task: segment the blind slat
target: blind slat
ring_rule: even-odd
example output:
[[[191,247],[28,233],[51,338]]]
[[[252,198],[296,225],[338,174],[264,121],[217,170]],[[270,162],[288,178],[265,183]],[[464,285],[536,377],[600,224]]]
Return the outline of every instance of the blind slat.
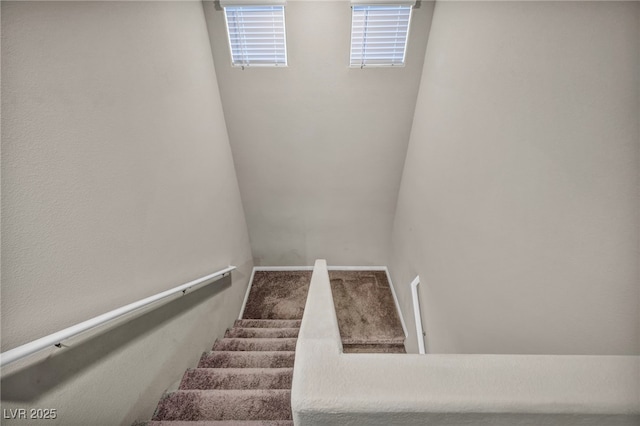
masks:
[[[409,25],[412,10],[412,6],[408,5],[354,5],[352,9],[352,21],[350,66],[404,65],[405,56]]]
[[[287,61],[286,54],[286,38],[284,16],[284,6],[235,6],[224,8],[233,65],[238,66],[265,65],[286,65]]]

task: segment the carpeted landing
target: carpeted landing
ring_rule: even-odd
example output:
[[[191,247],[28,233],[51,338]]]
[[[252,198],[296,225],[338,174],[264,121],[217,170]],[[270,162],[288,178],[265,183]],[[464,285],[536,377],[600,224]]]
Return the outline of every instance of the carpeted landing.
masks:
[[[166,394],[159,403],[152,420],[146,426],[293,426],[290,395],[296,343],[312,272],[256,272],[242,319],[235,322],[234,327],[228,330],[223,338],[216,341],[211,351],[203,354],[197,367],[186,371],[177,391]]]
[[[390,285],[385,271],[336,271],[329,271],[332,292],[344,353],[406,353],[404,345],[405,336],[396,307]]]

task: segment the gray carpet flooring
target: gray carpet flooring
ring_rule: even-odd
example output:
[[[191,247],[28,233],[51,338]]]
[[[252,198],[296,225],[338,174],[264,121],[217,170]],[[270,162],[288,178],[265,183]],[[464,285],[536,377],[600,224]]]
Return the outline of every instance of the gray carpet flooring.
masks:
[[[344,352],[349,353],[405,353],[404,344],[404,333],[385,271],[329,271],[331,286]]]
[[[302,319],[312,273],[311,271],[255,271],[253,282],[243,315],[243,319]]]

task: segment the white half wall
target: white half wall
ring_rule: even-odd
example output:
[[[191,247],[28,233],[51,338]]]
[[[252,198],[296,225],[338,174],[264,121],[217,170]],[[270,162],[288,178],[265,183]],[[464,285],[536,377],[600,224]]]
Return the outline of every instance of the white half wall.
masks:
[[[370,426],[403,425],[458,426],[462,425],[519,426],[541,425],[552,426],[604,425],[608,426],[637,425],[640,420],[640,384],[637,379],[640,369],[640,356],[486,355],[344,354],[325,260],[316,260],[297,343],[292,388],[292,407],[294,424],[306,426]]]
[[[640,200],[639,196],[640,110],[640,2],[438,2],[435,9],[393,229],[393,255],[389,267],[404,313],[412,312],[409,283],[417,275],[421,277],[420,295],[429,353],[476,353],[628,355],[640,353]],[[413,320],[408,319],[409,336],[415,336]],[[416,352],[416,339],[409,339],[408,348]]]
[[[160,397],[232,323],[240,307],[253,265],[246,227],[213,64],[202,4],[198,2],[2,2],[2,347],[3,351],[233,264],[238,266],[231,279],[224,279],[131,320],[66,343],[67,348],[49,350],[2,371],[2,408],[57,408],[57,420],[42,421],[52,425],[130,424],[135,420],[149,419]]]
[[[349,69],[351,10],[349,1],[290,1],[285,8],[289,66],[285,68],[232,68],[223,13],[212,0],[204,2],[220,89],[255,261],[257,265],[312,265],[315,258],[324,257],[333,265],[387,265],[391,228],[415,104],[433,6],[433,2],[422,2],[413,15],[405,68]]]

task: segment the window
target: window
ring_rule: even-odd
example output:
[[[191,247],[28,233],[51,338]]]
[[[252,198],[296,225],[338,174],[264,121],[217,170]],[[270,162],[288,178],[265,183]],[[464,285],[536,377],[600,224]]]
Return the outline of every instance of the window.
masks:
[[[224,7],[232,60],[232,65],[241,67],[250,66],[287,66],[284,6],[256,6],[228,6]]]
[[[353,4],[352,9],[352,22],[351,45],[350,66],[355,67],[378,66],[404,66],[409,26],[412,9],[412,5],[363,5]]]

